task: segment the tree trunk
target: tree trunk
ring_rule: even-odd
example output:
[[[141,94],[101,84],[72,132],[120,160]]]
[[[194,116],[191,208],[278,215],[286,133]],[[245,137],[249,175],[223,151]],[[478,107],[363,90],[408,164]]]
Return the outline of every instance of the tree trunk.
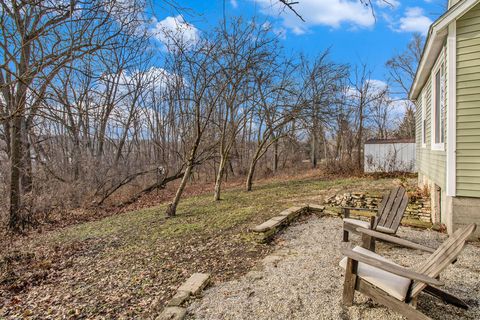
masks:
[[[357,140],[357,169],[360,170],[362,169],[362,150],[363,130],[363,115],[361,115],[359,128]]]
[[[253,178],[256,166],[257,160],[255,157],[251,162],[250,164],[246,182],[246,191],[252,191]]]
[[[25,126],[25,122],[22,118],[22,141],[21,148],[22,158],[20,172],[21,178],[21,185],[22,193],[28,193],[32,191],[33,185],[32,173],[31,150],[31,146],[27,134],[28,130]]]
[[[5,115],[3,115],[5,118],[4,123],[3,121],[4,140],[6,144],[6,151],[8,158],[10,158],[11,150],[11,125],[9,120],[7,120],[8,118],[6,112]]]
[[[312,168],[316,168],[317,166],[317,135],[315,130],[314,128],[312,133],[311,150],[311,160]]]
[[[172,203],[169,204],[166,211],[166,216],[169,217],[174,217],[176,214],[177,207],[180,201],[182,195],[192,171],[193,167],[193,163],[189,163],[183,176]]]
[[[275,174],[278,170],[278,163],[279,159],[278,150],[278,139],[275,139],[275,137],[272,138],[276,140],[275,141],[273,145],[274,149],[273,150],[273,171]]]
[[[218,201],[220,200],[221,188],[221,184],[222,182],[225,169],[226,162],[228,161],[228,156],[227,156],[223,154],[222,153],[220,161],[217,175],[215,185],[214,197],[214,201]]]
[[[23,130],[25,109],[27,98],[27,88],[29,83],[28,76],[28,66],[30,55],[30,48],[28,44],[22,43],[22,50],[19,69],[19,73],[21,76],[17,89],[15,102],[11,106],[11,114],[13,114],[11,133],[11,146],[10,169],[10,187],[9,228],[16,232],[20,231],[26,224],[26,217],[21,216],[21,200],[22,194],[21,181],[24,155],[23,150],[23,137],[22,132]]]
[[[20,215],[21,203],[21,175],[20,171],[22,158],[22,143],[21,132],[22,118],[20,114],[14,116],[11,128],[11,146],[10,169],[10,196],[9,219],[9,228],[16,232],[20,231],[23,223],[22,218]]]
[[[246,190],[248,191],[252,191],[253,178],[257,163],[260,158],[265,154],[266,150],[262,154],[262,149],[265,144],[265,141],[258,145],[254,155],[250,164],[246,182]],[[267,148],[268,150],[268,145]]]
[[[73,160],[73,181],[78,181],[80,174],[80,163],[81,159],[80,144],[79,138],[77,133],[75,131],[74,139],[72,156],[73,156],[72,162]]]

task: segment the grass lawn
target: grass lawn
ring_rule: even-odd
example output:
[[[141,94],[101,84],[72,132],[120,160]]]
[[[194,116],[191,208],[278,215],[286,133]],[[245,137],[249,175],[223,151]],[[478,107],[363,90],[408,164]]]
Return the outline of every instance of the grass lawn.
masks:
[[[321,203],[324,196],[342,192],[352,191],[377,193],[393,186],[399,180],[364,178],[330,179],[319,177],[310,177],[297,180],[266,182],[255,187],[252,193],[235,188],[224,191],[221,202],[213,202],[211,193],[184,199],[179,207],[177,217],[164,220],[165,205],[118,215],[41,234],[33,233],[25,238],[15,240],[4,246],[0,255],[0,318],[38,317],[105,318],[154,318],[179,284],[193,272],[211,272],[215,282],[229,279],[245,272],[269,252],[271,246],[257,244],[251,241],[248,229],[291,206],[312,203]]]

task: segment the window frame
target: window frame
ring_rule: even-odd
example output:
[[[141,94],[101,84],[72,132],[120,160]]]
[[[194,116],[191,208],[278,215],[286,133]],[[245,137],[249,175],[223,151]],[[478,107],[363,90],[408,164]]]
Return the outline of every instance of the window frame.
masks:
[[[431,77],[431,131],[431,150],[440,151],[445,151],[446,129],[446,119],[445,115],[446,107],[446,80],[445,69],[446,65],[443,50],[432,68]],[[439,130],[440,138],[440,142],[436,142],[437,134],[436,102],[437,96],[437,84],[436,80],[438,72],[440,72],[440,96],[439,107],[441,113],[443,111],[443,140],[441,142],[442,132]],[[443,85],[443,97],[441,96],[442,90]],[[440,118],[440,125],[442,122],[442,118]],[[442,102],[443,104],[443,110],[442,109]]]

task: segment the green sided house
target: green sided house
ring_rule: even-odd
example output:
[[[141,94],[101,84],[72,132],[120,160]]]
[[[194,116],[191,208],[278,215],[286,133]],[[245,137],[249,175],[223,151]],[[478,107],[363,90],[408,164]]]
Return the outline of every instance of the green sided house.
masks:
[[[416,103],[416,140],[417,166],[419,173],[419,186],[429,188],[432,199],[432,222],[446,224],[449,234],[461,226],[474,222],[480,225],[480,0],[450,0],[447,12],[431,25],[424,50],[411,90],[409,98]],[[476,237],[480,236],[478,227]]]

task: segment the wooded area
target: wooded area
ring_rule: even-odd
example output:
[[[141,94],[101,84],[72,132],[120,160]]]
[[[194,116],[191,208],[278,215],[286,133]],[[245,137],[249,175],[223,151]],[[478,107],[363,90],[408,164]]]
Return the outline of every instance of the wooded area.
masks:
[[[244,178],[246,190],[252,190],[254,178],[300,166],[306,158],[314,168],[321,164],[332,171],[361,170],[363,142],[368,138],[411,137],[414,132],[413,109],[407,103],[405,117],[397,122],[399,105],[389,87],[372,79],[369,65],[350,66],[335,62],[326,51],[316,57],[292,56],[282,49],[279,39],[269,24],[239,18],[220,22],[213,30],[202,32],[197,39],[183,37],[181,28],[175,31],[161,30],[164,41],[161,45],[152,38],[152,31],[146,27],[145,3],[115,0],[47,1],[1,1],[0,22],[3,37],[0,41],[2,60],[0,67],[0,197],[7,200],[0,204],[0,221],[11,230],[20,231],[47,218],[52,211],[67,211],[75,208],[132,203],[143,195],[175,182],[179,187],[165,214],[173,217],[186,185],[192,182],[215,182],[213,201],[221,199],[222,183],[229,177]],[[414,71],[422,41],[418,36],[407,52],[392,58],[388,65],[392,71],[392,80],[399,84],[408,76],[401,72],[407,64]]]

